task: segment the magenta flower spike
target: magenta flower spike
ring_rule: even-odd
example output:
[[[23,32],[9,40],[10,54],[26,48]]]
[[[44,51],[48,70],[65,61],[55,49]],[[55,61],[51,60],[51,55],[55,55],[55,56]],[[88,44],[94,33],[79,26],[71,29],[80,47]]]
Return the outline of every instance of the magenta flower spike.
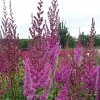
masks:
[[[100,100],[100,66],[98,67],[97,78],[97,95],[96,100]]]
[[[64,83],[64,84],[61,91],[59,92],[57,98],[56,96],[54,100],[69,100],[67,95],[68,95],[67,83]]]
[[[57,69],[55,73],[55,79],[58,84],[65,83],[69,81],[71,72],[71,68],[70,64],[65,64],[67,65],[60,66],[60,69]]]

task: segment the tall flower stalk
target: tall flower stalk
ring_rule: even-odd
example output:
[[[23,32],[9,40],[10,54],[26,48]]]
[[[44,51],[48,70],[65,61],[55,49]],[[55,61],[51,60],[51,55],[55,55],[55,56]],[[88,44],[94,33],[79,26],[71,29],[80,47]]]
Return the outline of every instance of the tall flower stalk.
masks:
[[[53,77],[52,77],[52,74],[54,76],[54,71],[56,67],[56,61],[57,61],[57,58],[59,53],[59,50],[60,50],[60,46],[59,46],[58,26],[59,24],[58,24],[58,12],[57,13],[55,13],[56,12],[56,7],[58,6],[56,4],[57,1],[53,0],[52,5],[53,6],[53,9],[51,8],[49,9],[50,12],[47,13],[49,14],[49,19],[50,19],[50,31],[46,23],[46,21],[45,21],[45,24],[42,24],[43,21],[43,17],[40,16],[43,14],[43,12],[41,8],[42,8],[43,1],[40,0],[40,2],[38,2],[39,5],[37,8],[38,9],[38,12],[37,12],[37,17],[32,15],[32,27],[31,28],[29,28],[29,30],[34,41],[33,46],[29,45],[29,52],[26,58],[24,59],[24,62],[25,62],[25,69],[27,69],[27,67],[30,67],[28,69],[31,69],[30,71],[25,71],[26,75],[25,75],[24,89],[26,89],[24,90],[24,95],[26,95],[28,100],[32,100],[33,97],[35,99],[37,100],[37,98],[39,98],[39,96],[37,92],[38,91],[38,89],[40,89],[43,88],[44,92],[43,94],[41,94],[41,96],[40,96],[40,100],[47,100],[50,89],[50,87],[51,87],[52,79]],[[31,89],[33,88],[34,92],[31,92],[31,93],[26,93],[27,90],[27,85],[28,85],[27,82],[28,81],[27,78],[29,75],[32,75],[30,76],[31,78],[30,79],[31,80],[31,85],[32,85]],[[30,61],[27,63],[26,61],[27,61],[27,58]],[[51,18],[54,17],[55,18],[56,17],[56,19]],[[55,15],[52,14],[55,13]],[[46,33],[43,33],[43,31]],[[34,77],[31,77],[31,76],[34,76]],[[32,96],[29,95],[31,94]],[[33,93],[33,95],[31,93]],[[29,99],[29,97],[31,98]]]
[[[58,15],[59,13],[59,9],[56,8],[58,7],[57,0],[53,0],[51,3],[52,5],[53,6],[49,7],[48,16],[48,18],[50,26],[49,28],[46,23],[47,37],[47,38],[49,42],[50,46],[50,60],[49,61],[51,65],[51,69],[52,77],[51,75],[52,79],[52,83],[53,87],[55,87],[54,84],[54,80],[56,68],[56,65],[60,51],[61,46],[59,44],[60,40],[59,31],[59,27],[60,19]]]
[[[100,98],[100,67],[99,65],[97,72],[97,93],[96,100],[99,100]]]
[[[91,29],[90,34],[91,32],[89,40],[87,44],[87,46],[88,47],[84,48],[84,60],[83,64],[85,68],[85,72],[83,76],[83,81],[85,86],[88,90],[85,91],[88,92],[88,96],[87,99],[89,99],[93,97],[95,95],[96,91],[96,85],[97,71],[98,64],[97,63],[97,56],[98,52],[95,50],[94,45],[94,36],[96,32],[95,31],[95,22],[93,18],[92,19]]]
[[[1,50],[0,54],[1,52],[0,56],[2,56],[2,59],[0,59],[0,67],[1,71],[0,69],[1,74],[4,74],[5,72],[5,77],[7,77],[7,80],[6,81],[8,85],[6,85],[8,86],[4,88],[6,89],[1,90],[3,89],[0,89],[0,94],[4,95],[10,88],[12,92],[12,96],[13,100],[17,99],[16,98],[17,87],[16,78],[16,71],[19,59],[19,51],[18,53],[19,49],[18,51],[19,45],[19,38],[16,32],[16,24],[14,24],[14,20],[12,15],[13,15],[11,7],[11,0],[9,3],[10,17],[7,17],[7,13],[5,4],[5,0],[3,0],[4,8],[3,7],[4,18],[2,18],[1,34],[0,35],[0,52]],[[0,85],[1,88],[2,86],[3,85]],[[4,61],[6,62],[1,62]],[[4,83],[6,84],[5,81]]]

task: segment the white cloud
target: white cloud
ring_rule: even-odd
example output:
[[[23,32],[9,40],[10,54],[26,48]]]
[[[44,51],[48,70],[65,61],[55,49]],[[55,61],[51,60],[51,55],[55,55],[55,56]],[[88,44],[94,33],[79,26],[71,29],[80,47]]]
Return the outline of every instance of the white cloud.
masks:
[[[69,32],[70,30],[71,35],[76,36],[74,35],[78,35],[79,29],[79,27],[81,27],[81,31],[84,31],[87,35],[87,33],[89,34],[91,26],[91,21],[92,17],[94,17],[96,24],[96,30],[99,35],[100,33],[100,27],[99,29],[100,23],[100,5],[100,0],[58,0],[58,7],[60,10],[59,14],[61,19],[61,21],[66,21],[66,26],[69,27]],[[14,15],[13,15],[16,23],[18,27],[17,30],[20,35],[20,37],[27,38],[29,34],[29,30],[28,30],[31,25],[31,14],[32,12],[35,16],[36,15],[38,2],[40,0],[12,0],[12,8]],[[47,12],[50,5],[51,7],[51,0],[43,0],[43,7],[42,9],[46,12],[43,15],[44,19],[47,19]],[[0,0],[0,20],[3,16],[2,11],[3,4],[3,0]],[[5,0],[6,2],[7,10],[9,7],[9,0]]]

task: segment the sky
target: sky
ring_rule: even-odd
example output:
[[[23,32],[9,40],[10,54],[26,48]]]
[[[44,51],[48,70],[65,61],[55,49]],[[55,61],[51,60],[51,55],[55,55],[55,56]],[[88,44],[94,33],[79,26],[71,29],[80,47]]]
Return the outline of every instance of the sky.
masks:
[[[58,7],[59,11],[60,21],[66,22],[66,27],[68,27],[69,31],[72,36],[76,36],[77,37],[79,33],[79,29],[80,27],[80,32],[83,32],[83,30],[85,34],[90,34],[91,24],[92,18],[94,18],[95,24],[96,33],[99,34],[100,34],[100,0],[58,0]],[[22,38],[28,38],[29,35],[30,37],[29,28],[30,26],[31,28],[31,13],[33,13],[33,15],[36,15],[38,3],[39,0],[11,0],[12,2],[13,17],[14,17],[16,25],[17,25],[17,33],[19,33],[19,37]],[[51,6],[51,0],[43,0],[43,6],[42,10],[44,10],[44,14],[43,15],[44,19],[48,20],[47,15],[48,8]],[[1,27],[1,22],[3,15],[2,10],[3,12],[3,0],[0,0],[0,25]],[[9,13],[9,0],[4,0],[6,1],[6,5],[8,13]]]

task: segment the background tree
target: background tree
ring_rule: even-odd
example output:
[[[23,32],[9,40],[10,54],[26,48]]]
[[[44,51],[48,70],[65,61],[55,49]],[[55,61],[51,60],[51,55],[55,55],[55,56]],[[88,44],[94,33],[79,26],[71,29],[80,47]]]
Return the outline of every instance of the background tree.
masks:
[[[80,35],[81,37],[82,45],[85,46],[86,46],[86,44],[89,40],[89,35],[85,35],[83,31]]]
[[[61,22],[59,25],[60,29],[59,36],[60,34],[60,44],[63,49],[66,45],[66,41],[67,43],[68,38],[69,37],[69,41],[68,42],[69,42],[68,45],[71,49],[72,48],[75,47],[76,43],[76,39],[77,40],[75,37],[71,36],[70,37],[69,36],[68,27],[65,27],[67,26],[63,23],[65,22]]]
[[[86,46],[86,44],[89,40],[89,35],[85,35],[83,31],[80,35],[81,37],[82,45],[85,46]],[[100,35],[99,34],[95,34],[94,39],[94,45],[95,47],[99,47],[100,45]]]
[[[95,44],[94,45],[95,47],[99,47],[100,45],[100,35],[98,34],[96,34],[94,38]]]
[[[77,38],[76,38],[72,36],[70,36],[69,39],[69,45],[68,43],[69,48],[74,48],[77,42]],[[68,36],[67,35],[67,37],[68,37]]]
[[[25,49],[28,48],[28,44],[27,39],[20,39],[21,49]]]
[[[60,34],[60,44],[62,47],[63,49],[65,47],[67,39],[68,29],[62,21],[59,25],[60,29],[59,36]]]

